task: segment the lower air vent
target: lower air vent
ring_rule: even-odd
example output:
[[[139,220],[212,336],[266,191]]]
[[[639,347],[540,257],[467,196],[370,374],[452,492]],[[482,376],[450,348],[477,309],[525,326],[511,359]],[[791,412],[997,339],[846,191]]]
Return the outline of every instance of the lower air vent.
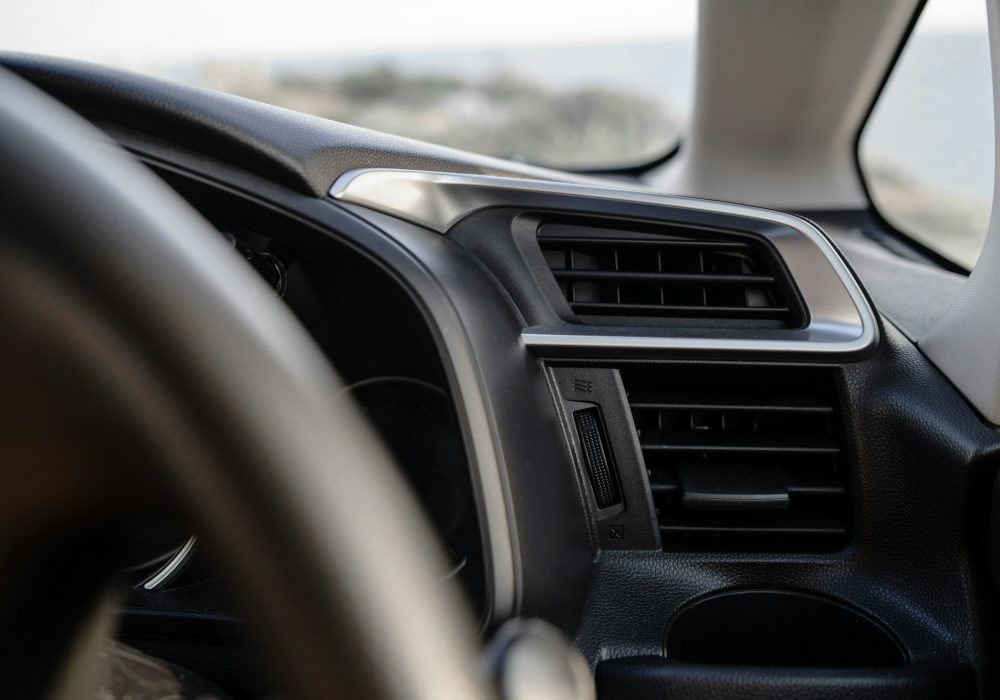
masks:
[[[647,230],[612,230],[590,226],[548,223],[538,229],[539,245],[563,296],[578,319],[586,323],[630,323],[641,326],[665,320],[698,325],[713,323],[737,327],[801,327],[805,319],[788,278],[774,251],[764,242],[751,237],[671,226]]]
[[[622,371],[649,480],[664,548],[670,550],[818,551],[841,548],[847,541],[847,471],[832,376],[813,371],[701,366],[665,371]]]

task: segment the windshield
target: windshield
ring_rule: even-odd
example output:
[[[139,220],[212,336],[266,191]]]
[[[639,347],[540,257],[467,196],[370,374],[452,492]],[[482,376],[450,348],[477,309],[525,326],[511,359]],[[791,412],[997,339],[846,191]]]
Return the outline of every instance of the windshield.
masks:
[[[290,0],[280,3],[240,0],[174,0],[168,3],[145,3],[132,0],[39,0],[7,11],[0,27],[0,48],[84,59],[236,94],[330,119],[482,153],[571,169],[606,169],[639,165],[669,154],[683,133],[692,101],[696,0],[628,0],[572,3],[511,0],[502,3],[394,0],[354,3]]]
[[[859,141],[859,162],[875,206],[891,224],[942,256],[969,270],[975,265],[985,240],[991,211],[994,182],[994,116],[986,3],[981,0],[929,0],[886,83]]]

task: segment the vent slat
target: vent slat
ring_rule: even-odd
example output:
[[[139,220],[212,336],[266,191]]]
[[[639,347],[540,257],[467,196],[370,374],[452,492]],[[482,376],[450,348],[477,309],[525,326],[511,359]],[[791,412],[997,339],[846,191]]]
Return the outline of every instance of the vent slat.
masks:
[[[736,241],[725,241],[655,238],[638,239],[625,237],[614,237],[613,242],[616,246],[633,248],[644,247],[650,247],[660,249],[678,249],[689,248],[731,252],[740,252],[750,250],[749,244]],[[587,245],[605,243],[610,239],[603,237],[563,236],[546,236],[544,234],[537,237],[543,248],[549,248],[560,249],[565,246],[574,245]]]
[[[832,414],[834,409],[830,404],[820,399],[798,396],[763,398],[732,394],[681,394],[636,392],[629,395],[629,404],[634,409],[661,410],[710,410],[733,411],[773,412]]]
[[[755,318],[781,318],[789,313],[788,307],[760,307],[708,306],[595,302],[572,301],[570,305],[573,311],[586,314],[635,316],[654,314],[665,316],[673,316],[715,318],[734,318],[738,317]]]
[[[640,282],[673,285],[693,284],[718,285],[771,285],[775,283],[774,277],[769,275],[689,273],[611,271],[598,270],[550,268],[557,280],[582,281],[609,281],[625,283]]]
[[[790,495],[829,496],[842,496],[846,494],[846,488],[843,483],[831,482],[811,484],[807,483],[803,484],[790,481],[788,489]]]
[[[656,452],[688,452],[766,454],[786,453],[808,455],[835,455],[840,453],[840,447],[833,440],[820,436],[805,436],[792,433],[786,434],[775,434],[763,436],[757,433],[731,433],[723,431],[699,430],[695,429],[687,432],[672,432],[640,437],[640,444],[643,451]]]
[[[751,525],[706,525],[690,523],[666,523],[659,526],[661,533],[680,534],[685,533],[755,534],[826,536],[844,536],[846,532],[846,526],[835,523],[825,524],[788,524],[755,526]]]

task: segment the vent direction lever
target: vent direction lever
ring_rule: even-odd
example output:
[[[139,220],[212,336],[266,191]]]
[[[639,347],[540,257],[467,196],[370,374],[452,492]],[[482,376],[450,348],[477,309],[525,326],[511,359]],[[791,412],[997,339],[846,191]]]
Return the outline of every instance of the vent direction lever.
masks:
[[[677,473],[680,484],[682,508],[692,510],[727,510],[736,511],[787,510],[790,504],[788,479],[778,469],[760,466],[744,468],[737,465],[686,463],[677,465]]]
[[[621,495],[618,482],[618,478],[608,445],[607,438],[603,426],[600,409],[593,407],[575,411],[574,418],[581,446],[598,508],[603,509],[621,503]]]

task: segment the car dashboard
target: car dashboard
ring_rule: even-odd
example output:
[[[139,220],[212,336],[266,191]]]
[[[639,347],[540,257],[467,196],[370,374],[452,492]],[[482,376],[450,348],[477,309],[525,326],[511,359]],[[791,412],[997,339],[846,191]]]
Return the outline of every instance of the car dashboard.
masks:
[[[651,192],[382,137],[225,96],[71,63],[8,56],[3,63],[83,114],[138,158],[214,225],[296,314],[342,377],[346,391],[378,430],[429,516],[484,636],[510,617],[543,617],[570,637],[595,671],[601,698],[720,697],[736,688],[805,694],[821,687],[841,697],[952,697],[999,692],[996,604],[986,533],[998,438],[872,297],[815,212],[805,216]],[[267,693],[269,681],[243,641],[251,634],[222,593],[208,556],[177,531],[165,559],[133,575],[133,587],[122,603],[122,639],[191,669],[246,697]]]

